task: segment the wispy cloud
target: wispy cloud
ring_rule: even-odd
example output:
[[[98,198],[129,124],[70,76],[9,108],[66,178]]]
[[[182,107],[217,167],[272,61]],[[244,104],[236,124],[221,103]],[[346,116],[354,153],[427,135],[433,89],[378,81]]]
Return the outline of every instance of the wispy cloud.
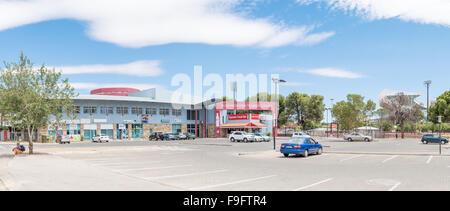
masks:
[[[366,76],[356,73],[345,70],[334,68],[317,68],[319,69],[302,70],[298,70],[298,72],[302,73],[306,73],[314,75],[323,76],[323,77],[340,78],[353,79],[362,78]]]
[[[60,71],[64,74],[68,75],[79,74],[119,74],[123,75],[144,76],[157,76],[162,75],[164,71],[160,67],[160,61],[152,60],[143,60],[141,61],[137,61],[125,64],[97,64],[89,65],[69,66],[55,67],[56,70]]]
[[[326,32],[312,33],[313,27],[309,26],[288,26],[270,21],[269,18],[250,18],[233,10],[243,4],[242,0],[133,0],[34,0],[20,1],[0,0],[0,31],[33,23],[61,19],[73,19],[87,22],[87,33],[92,39],[116,44],[121,46],[136,48],[147,46],[174,43],[200,43],[218,45],[250,46],[265,47],[269,48],[287,45],[311,45],[321,42],[334,35],[334,32]]]
[[[325,2],[331,9],[342,9],[346,11],[352,12],[357,15],[362,16],[371,20],[397,18],[406,21],[428,24],[438,24],[450,27],[450,1],[446,0],[295,0],[302,4],[310,4],[314,2]]]
[[[309,83],[297,82],[285,82],[287,83],[283,83],[282,86],[293,87],[309,86],[310,85]]]

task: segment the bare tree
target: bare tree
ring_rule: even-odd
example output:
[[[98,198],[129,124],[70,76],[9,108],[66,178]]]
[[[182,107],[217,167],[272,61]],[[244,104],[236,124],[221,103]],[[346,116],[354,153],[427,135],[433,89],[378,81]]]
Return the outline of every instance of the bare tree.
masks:
[[[401,92],[393,96],[385,97],[380,100],[380,106],[389,111],[389,118],[395,123],[393,124],[399,126],[402,128],[406,122],[414,122],[414,123],[419,121],[423,118],[423,114],[421,106],[414,103],[410,97]]]

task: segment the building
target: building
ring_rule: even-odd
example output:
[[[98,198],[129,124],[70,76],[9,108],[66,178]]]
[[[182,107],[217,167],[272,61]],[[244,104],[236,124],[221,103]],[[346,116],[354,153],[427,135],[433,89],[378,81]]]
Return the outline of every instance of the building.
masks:
[[[91,140],[94,136],[99,134],[106,135],[115,140],[147,139],[152,132],[173,133],[188,132],[201,138],[206,137],[226,137],[231,131],[240,130],[268,133],[272,133],[272,119],[276,119],[271,115],[276,113],[276,103],[270,102],[223,102],[218,99],[203,99],[196,97],[185,96],[177,101],[171,98],[178,93],[159,88],[154,88],[142,91],[129,88],[104,88],[94,90],[88,95],[80,95],[73,99],[76,107],[76,119],[65,118],[65,124],[55,127],[41,128],[35,136],[40,140],[43,135],[54,141],[58,135],[67,136],[74,140]],[[27,134],[14,128],[10,128],[0,132],[0,140],[13,139],[27,139]],[[243,115],[234,115],[238,110],[250,112]],[[251,114],[254,109],[259,114]]]

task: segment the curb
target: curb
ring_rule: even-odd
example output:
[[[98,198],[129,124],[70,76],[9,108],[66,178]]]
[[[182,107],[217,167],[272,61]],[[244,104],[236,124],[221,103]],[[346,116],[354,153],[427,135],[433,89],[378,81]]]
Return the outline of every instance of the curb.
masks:
[[[387,153],[381,152],[322,152],[325,154],[352,154],[365,155],[363,154],[370,155],[390,155],[411,156],[437,156],[446,157],[450,157],[450,155],[446,154],[440,154],[442,155],[437,154],[423,153],[403,153],[385,152]]]

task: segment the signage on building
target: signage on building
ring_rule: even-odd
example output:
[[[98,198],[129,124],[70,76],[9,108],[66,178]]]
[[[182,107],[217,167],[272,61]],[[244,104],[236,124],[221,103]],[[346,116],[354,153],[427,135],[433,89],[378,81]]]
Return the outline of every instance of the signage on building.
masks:
[[[94,123],[106,123],[107,121],[107,119],[94,119]]]
[[[234,115],[228,115],[228,120],[248,120],[249,118],[249,114],[238,114]]]
[[[74,124],[70,124],[69,126],[69,130],[78,130],[78,125]]]
[[[118,129],[121,130],[125,130],[126,129],[126,125],[124,124],[119,124],[119,125]]]
[[[335,129],[337,129],[337,124],[332,124],[332,128]]]
[[[149,115],[142,115],[141,118],[141,123],[148,123],[149,117]]]
[[[111,130],[113,130],[113,124],[101,124],[100,127],[100,129]]]
[[[260,115],[258,114],[251,114],[251,119],[254,120],[259,120],[260,119]]]

